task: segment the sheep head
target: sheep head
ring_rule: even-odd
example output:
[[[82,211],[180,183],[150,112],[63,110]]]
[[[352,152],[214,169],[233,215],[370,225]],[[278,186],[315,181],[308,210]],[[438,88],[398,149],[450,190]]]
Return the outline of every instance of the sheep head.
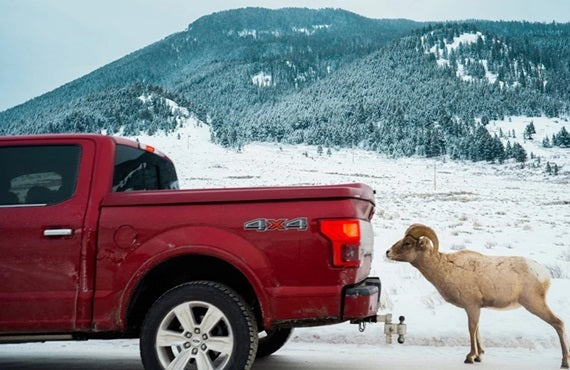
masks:
[[[418,256],[429,250],[433,253],[438,253],[439,242],[436,234],[434,230],[427,226],[419,224],[412,224],[406,231],[404,237],[393,245],[386,253],[387,257],[390,259],[398,261],[411,262],[415,260]],[[428,247],[428,239],[433,246],[433,250]]]

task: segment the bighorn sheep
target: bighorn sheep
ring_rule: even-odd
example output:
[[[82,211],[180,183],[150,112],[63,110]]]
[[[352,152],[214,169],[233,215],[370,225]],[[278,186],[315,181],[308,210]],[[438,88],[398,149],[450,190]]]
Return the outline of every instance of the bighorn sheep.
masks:
[[[550,278],[546,269],[535,261],[521,257],[489,257],[473,251],[464,250],[450,254],[438,252],[439,242],[436,233],[429,227],[419,224],[413,224],[407,230],[404,237],[393,245],[386,253],[390,260],[409,262],[420,271],[425,278],[432,283],[447,302],[465,309],[467,313],[471,347],[464,363],[480,362],[483,351],[479,334],[479,325],[480,309],[486,307],[500,309],[514,308],[521,306],[548,323],[556,330],[560,340],[562,351],[562,368],[568,369],[568,348],[562,320],[552,313],[545,300],[546,292],[550,284]]]

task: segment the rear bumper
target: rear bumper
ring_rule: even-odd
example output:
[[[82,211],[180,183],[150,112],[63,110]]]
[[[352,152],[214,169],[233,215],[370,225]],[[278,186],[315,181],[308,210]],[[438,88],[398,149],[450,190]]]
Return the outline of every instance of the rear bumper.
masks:
[[[377,315],[381,290],[381,283],[379,277],[369,277],[359,284],[355,286],[346,289],[344,294],[343,315],[343,320],[355,320]]]

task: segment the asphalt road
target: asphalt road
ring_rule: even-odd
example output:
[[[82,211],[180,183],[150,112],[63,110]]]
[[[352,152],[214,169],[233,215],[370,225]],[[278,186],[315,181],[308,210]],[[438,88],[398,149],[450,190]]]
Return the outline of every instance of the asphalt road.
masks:
[[[316,370],[369,370],[430,369],[447,370],[451,369],[504,370],[508,369],[529,370],[560,369],[560,352],[554,348],[543,350],[531,350],[523,348],[488,348],[482,364],[464,365],[463,360],[468,348],[458,347],[433,347],[398,345],[387,345],[381,347],[336,344],[291,342],[275,354],[265,359],[258,360],[252,370],[299,370],[303,369]],[[38,344],[0,345],[0,370],[50,370],[59,369],[94,370],[142,370],[136,341],[90,341],[88,342],[63,342]]]

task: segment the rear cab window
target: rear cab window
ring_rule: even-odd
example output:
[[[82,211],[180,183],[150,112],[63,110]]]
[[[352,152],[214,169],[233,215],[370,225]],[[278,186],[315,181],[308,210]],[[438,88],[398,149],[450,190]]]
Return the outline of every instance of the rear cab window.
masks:
[[[120,144],[116,144],[114,172],[112,190],[115,192],[121,192],[147,190],[178,189],[179,187],[177,176],[174,166],[170,160],[152,152]]]
[[[71,198],[75,192],[81,154],[81,147],[77,145],[35,145],[31,146],[14,146],[0,147],[0,206],[43,205],[51,205],[63,202]]]

